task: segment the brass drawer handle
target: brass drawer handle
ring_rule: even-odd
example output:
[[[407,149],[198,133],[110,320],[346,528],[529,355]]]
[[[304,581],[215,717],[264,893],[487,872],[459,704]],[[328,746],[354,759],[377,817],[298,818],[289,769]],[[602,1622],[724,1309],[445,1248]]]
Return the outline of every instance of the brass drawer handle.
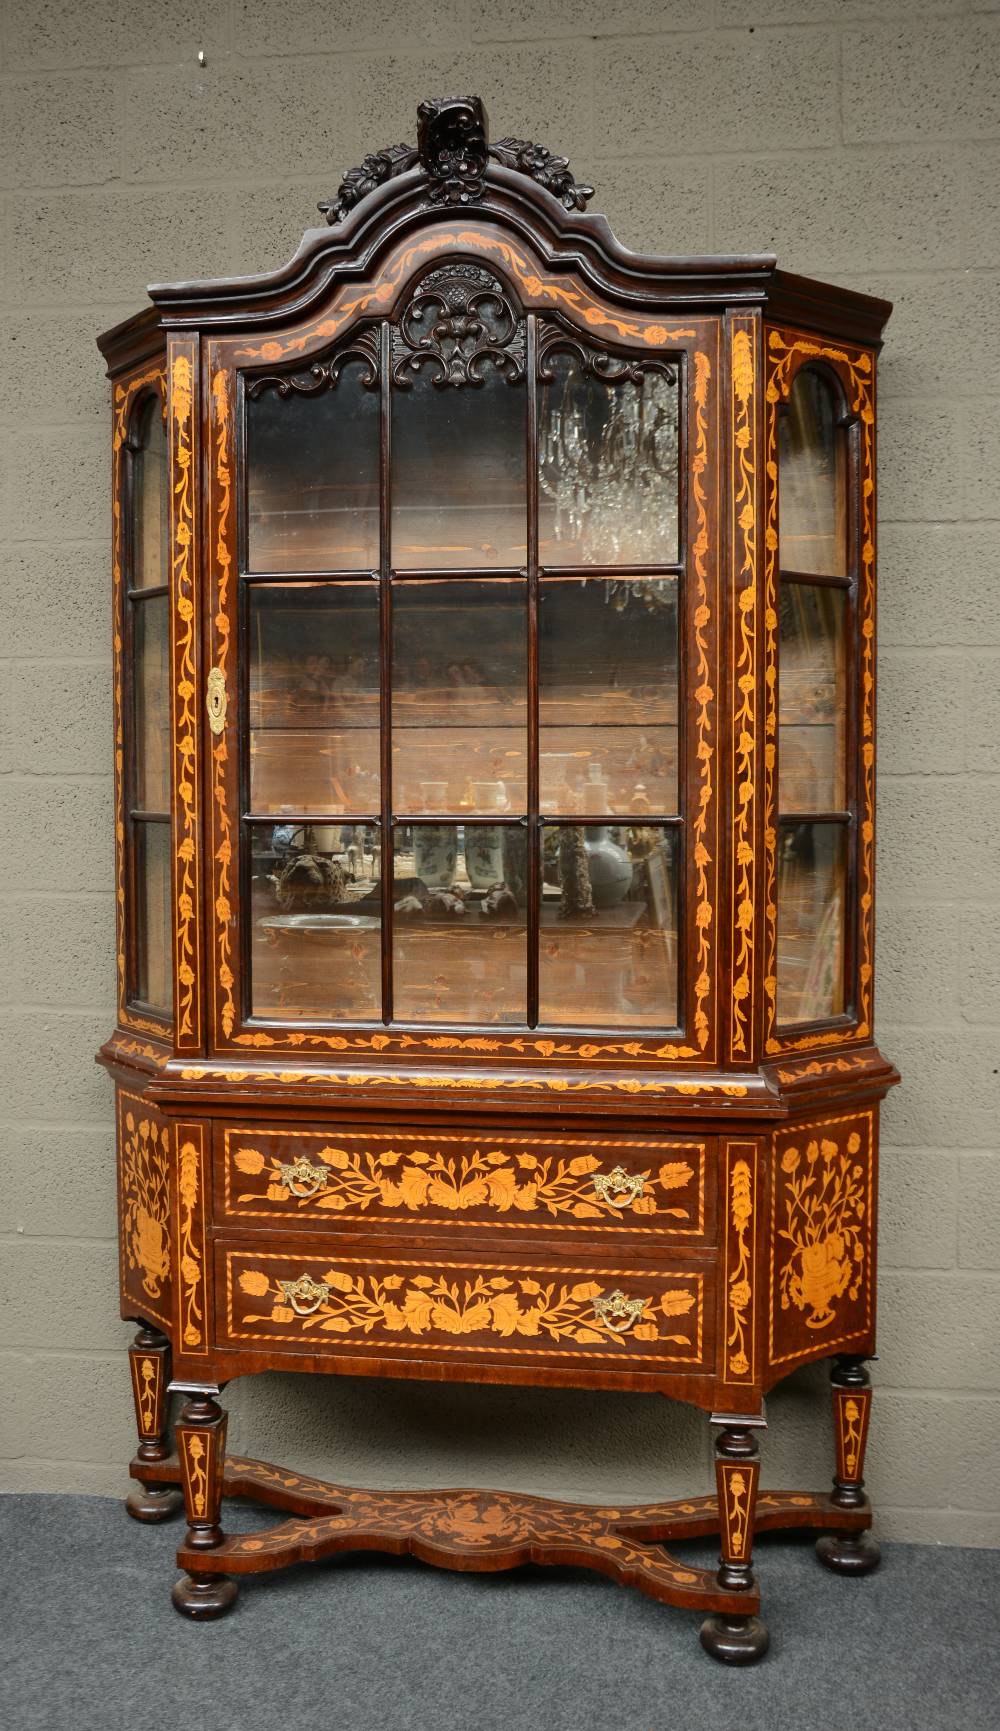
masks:
[[[619,1334],[626,1334],[642,1315],[649,1300],[643,1297],[627,1297],[619,1288],[610,1293],[598,1296],[593,1299],[593,1308],[598,1318],[613,1332]]]
[[[280,1182],[292,1195],[301,1198],[308,1198],[314,1195],[326,1185],[331,1170],[323,1164],[312,1165],[305,1157],[300,1157],[294,1163],[280,1163]]]
[[[209,670],[206,682],[206,707],[210,730],[217,735],[221,735],[225,727],[228,701],[224,673],[217,665]]]
[[[594,1173],[593,1182],[594,1189],[600,1199],[613,1206],[625,1207],[639,1200],[644,1194],[644,1178],[638,1174],[630,1174],[619,1164],[611,1173]]]
[[[287,1301],[297,1316],[304,1317],[314,1314],[329,1296],[331,1288],[324,1282],[314,1282],[308,1274],[303,1273],[294,1281],[278,1281],[279,1286]]]

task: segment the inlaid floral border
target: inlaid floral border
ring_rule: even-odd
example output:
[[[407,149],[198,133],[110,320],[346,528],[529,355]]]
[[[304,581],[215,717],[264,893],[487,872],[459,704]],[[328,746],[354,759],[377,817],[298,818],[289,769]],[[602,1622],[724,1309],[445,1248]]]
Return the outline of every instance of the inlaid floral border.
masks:
[[[201,772],[198,745],[198,604],[195,521],[195,460],[194,417],[197,347],[193,339],[170,339],[169,445],[171,597],[173,678],[173,739],[174,963],[176,1038],[177,1049],[197,1049],[201,1044],[201,998],[199,983],[201,880],[199,818]]]
[[[752,1037],[748,1016],[753,1005],[757,932],[756,882],[757,738],[757,643],[759,608],[757,568],[756,481],[757,459],[755,369],[756,318],[734,318],[730,334],[733,587],[732,620],[733,718],[732,722],[733,804],[731,847],[733,949],[730,1027],[730,1058],[750,1058]]]

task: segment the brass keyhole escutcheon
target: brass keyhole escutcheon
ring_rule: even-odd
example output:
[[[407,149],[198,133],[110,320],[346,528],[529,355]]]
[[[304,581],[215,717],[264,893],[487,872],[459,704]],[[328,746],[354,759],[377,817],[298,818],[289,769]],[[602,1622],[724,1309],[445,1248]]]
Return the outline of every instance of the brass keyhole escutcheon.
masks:
[[[206,707],[210,729],[214,734],[219,735],[224,731],[226,719],[228,701],[224,674],[221,668],[213,667],[207,675],[206,688]]]

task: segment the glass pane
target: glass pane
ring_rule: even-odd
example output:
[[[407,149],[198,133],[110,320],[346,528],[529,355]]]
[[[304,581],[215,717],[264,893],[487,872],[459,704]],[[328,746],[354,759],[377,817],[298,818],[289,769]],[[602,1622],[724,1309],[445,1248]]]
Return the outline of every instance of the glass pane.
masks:
[[[167,437],[160,397],[148,398],[142,410],[138,431],[140,448],[134,455],[133,483],[134,513],[131,587],[156,587],[168,581],[168,518]]]
[[[170,826],[165,823],[137,823],[134,828],[136,907],[134,998],[170,1017],[173,1008]]]
[[[139,808],[154,812],[168,812],[170,805],[170,680],[168,602],[164,594],[131,604],[134,610],[134,722],[136,765],[134,803]]]
[[[539,1021],[568,1026],[675,1026],[677,1021],[677,902],[678,856],[676,831],[663,826],[617,826],[547,825],[543,828],[542,889],[539,964]]]
[[[524,384],[512,385],[492,367],[486,367],[482,385],[442,390],[432,382],[430,367],[421,371],[407,388],[392,392],[392,559],[393,567],[435,570],[524,566],[526,555],[526,404]]]
[[[377,568],[379,561],[379,392],[361,383],[369,375],[364,363],[345,365],[335,386],[308,396],[294,393],[283,399],[273,387],[246,401],[249,568],[256,571],[299,572]]]
[[[335,824],[314,826],[254,824],[251,833],[251,1014],[276,1019],[377,1020],[381,1013],[381,858],[379,825]]]
[[[526,806],[527,646],[526,582],[452,579],[398,583],[393,586],[393,806],[396,813],[523,812]]]
[[[638,382],[607,383],[585,372],[576,356],[556,354],[551,361],[554,380],[539,390],[539,560],[542,565],[619,564],[669,564],[678,560],[679,393],[673,370],[643,372]]]
[[[842,811],[846,808],[846,674],[845,641],[846,595],[843,590],[796,583],[781,584],[779,612],[779,810],[791,813]]]
[[[784,569],[822,575],[844,575],[848,574],[846,503],[846,433],[836,425],[837,405],[832,389],[820,375],[809,369],[798,372],[792,388],[787,411],[778,418],[780,564]]]
[[[397,1020],[427,1023],[524,1023],[527,1012],[527,959],[526,914],[527,892],[526,838],[523,828],[509,825],[400,825],[396,827],[394,839],[394,1015]]]
[[[539,587],[539,762],[540,810],[558,814],[672,814],[677,810],[678,586],[675,578],[590,579],[543,580]]]
[[[844,907],[847,831],[845,825],[808,823],[779,825],[778,894],[777,1014],[780,1023],[802,1022],[839,1015],[844,1009]]]
[[[380,805],[379,706],[379,597],[375,582],[311,584],[300,586],[249,586],[249,681],[250,801],[254,813],[376,814]]]

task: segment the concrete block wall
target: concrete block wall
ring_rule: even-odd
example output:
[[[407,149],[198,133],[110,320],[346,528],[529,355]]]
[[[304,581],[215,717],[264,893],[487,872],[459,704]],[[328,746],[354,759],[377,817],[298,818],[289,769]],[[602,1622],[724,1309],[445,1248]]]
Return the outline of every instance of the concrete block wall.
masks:
[[[880,1360],[869,1478],[884,1535],[1000,1545],[1000,313],[1000,8],[987,0],[515,0],[487,9],[457,0],[354,6],[339,0],[128,0],[4,0],[0,30],[0,506],[3,512],[0,654],[0,920],[4,936],[0,977],[0,1486],[121,1494],[134,1436],[124,1354],[130,1332],[116,1318],[111,1089],[91,1059],[113,1016],[109,617],[109,398],[93,334],[137,307],[145,282],[270,268],[288,256],[343,170],[370,148],[413,134],[416,101],[448,88],[481,91],[497,128],[566,149],[624,242],[642,251],[777,250],[785,266],[886,295],[897,303],[882,367],[878,1036],[906,1078],[885,1107]],[[235,1446],[371,1485],[481,1482],[596,1498],[649,1497],[709,1484],[708,1428],[697,1413],[638,1397],[271,1377],[229,1391]],[[830,1465],[823,1371],[806,1372],[774,1395],[765,1458],[770,1483],[825,1483]]]

